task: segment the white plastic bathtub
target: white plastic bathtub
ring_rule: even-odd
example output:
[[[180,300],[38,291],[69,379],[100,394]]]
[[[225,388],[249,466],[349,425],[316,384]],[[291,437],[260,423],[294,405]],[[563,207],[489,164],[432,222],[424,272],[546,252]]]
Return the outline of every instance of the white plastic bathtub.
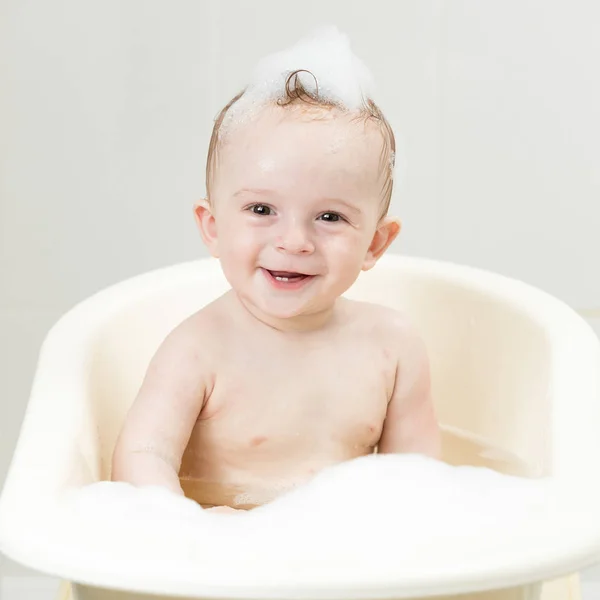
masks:
[[[447,569],[416,571],[413,577],[390,577],[366,582],[354,581],[351,571],[341,577],[333,556],[331,580],[280,581],[275,575],[271,585],[252,586],[234,571],[223,577],[204,564],[184,572],[172,569],[172,560],[145,566],[135,559],[118,561],[111,558],[111,546],[88,548],[77,546],[62,538],[52,514],[65,492],[109,477],[110,458],[118,431],[153,352],[166,334],[184,318],[228,289],[217,262],[201,260],[148,273],[106,289],[74,308],[53,327],[43,345],[29,405],[0,504],[0,550],[20,563],[72,582],[75,598],[87,600],[161,598],[403,598],[477,593],[478,598],[510,600],[540,597],[540,582],[571,574],[600,559],[600,492],[597,475],[600,452],[600,343],[586,323],[563,303],[520,282],[470,268],[392,255],[382,259],[374,270],[363,275],[347,295],[406,309],[423,333],[430,352],[435,400],[444,432],[444,459],[453,464],[485,465],[506,473],[533,477],[548,476],[571,494],[560,517],[547,522],[548,536],[542,544],[521,529],[513,552],[492,552],[476,561],[459,561],[460,548],[448,556]],[[574,514],[583,507],[586,518]]]

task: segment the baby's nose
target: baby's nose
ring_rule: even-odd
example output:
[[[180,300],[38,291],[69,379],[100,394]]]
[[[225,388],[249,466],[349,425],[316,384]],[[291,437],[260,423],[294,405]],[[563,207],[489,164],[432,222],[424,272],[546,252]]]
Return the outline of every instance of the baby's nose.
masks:
[[[289,224],[276,239],[276,246],[278,250],[292,254],[309,254],[315,251],[314,244],[311,238],[311,234],[307,227],[300,223],[296,222]]]

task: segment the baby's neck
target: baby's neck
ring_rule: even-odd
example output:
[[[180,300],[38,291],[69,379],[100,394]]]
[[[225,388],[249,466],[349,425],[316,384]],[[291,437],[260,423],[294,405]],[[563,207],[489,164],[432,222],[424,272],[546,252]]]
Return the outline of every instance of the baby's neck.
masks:
[[[287,318],[280,318],[265,314],[256,307],[243,301],[242,299],[235,295],[235,300],[246,314],[250,316],[253,320],[274,330],[285,333],[301,333],[318,331],[330,326],[334,320],[336,312],[336,303],[325,309],[318,312]]]

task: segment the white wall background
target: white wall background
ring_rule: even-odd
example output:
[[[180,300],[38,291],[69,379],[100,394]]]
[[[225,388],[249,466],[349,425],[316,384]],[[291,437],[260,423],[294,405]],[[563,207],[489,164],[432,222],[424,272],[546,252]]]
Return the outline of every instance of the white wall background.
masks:
[[[205,254],[193,224],[191,206],[204,192],[204,161],[213,116],[243,84],[245,75],[259,56],[294,42],[314,25],[333,22],[350,35],[357,53],[368,63],[378,80],[382,102],[405,146],[409,167],[403,187],[396,190],[393,207],[406,224],[396,251],[477,265],[528,281],[564,299],[593,322],[600,323],[600,34],[600,4],[594,1],[360,0],[306,0],[300,4],[271,0],[97,0],[0,0],[0,486],[18,433],[41,339],[54,320],[73,304],[108,284],[147,270]]]

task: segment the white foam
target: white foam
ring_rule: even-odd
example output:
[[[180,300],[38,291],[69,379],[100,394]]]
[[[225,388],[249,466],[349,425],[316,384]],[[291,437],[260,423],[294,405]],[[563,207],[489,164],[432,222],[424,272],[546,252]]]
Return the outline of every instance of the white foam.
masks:
[[[364,105],[366,98],[373,98],[374,88],[373,78],[364,63],[353,53],[348,37],[333,26],[317,28],[314,32],[287,49],[268,55],[257,63],[243,95],[228,112],[222,124],[223,132],[233,124],[238,124],[250,118],[266,104],[284,98],[286,81],[290,73],[300,70],[307,71],[299,73],[298,77],[306,89],[312,93],[318,91],[319,97],[352,111],[360,109]]]
[[[548,540],[549,524],[563,519],[560,494],[554,493],[551,480],[528,480],[505,476],[483,468],[449,466],[423,457],[404,455],[375,455],[347,462],[323,471],[310,483],[281,496],[272,503],[246,513],[220,514],[202,510],[196,503],[159,488],[136,489],[127,484],[103,482],[79,490],[64,501],[57,524],[62,542],[77,549],[82,562],[98,559],[114,561],[115,568],[140,569],[140,573],[151,568],[181,573],[201,570],[206,581],[219,582],[222,577],[254,584],[329,579],[336,576],[358,580],[380,577],[423,577],[487,559],[517,561],[521,554],[568,540]]]

